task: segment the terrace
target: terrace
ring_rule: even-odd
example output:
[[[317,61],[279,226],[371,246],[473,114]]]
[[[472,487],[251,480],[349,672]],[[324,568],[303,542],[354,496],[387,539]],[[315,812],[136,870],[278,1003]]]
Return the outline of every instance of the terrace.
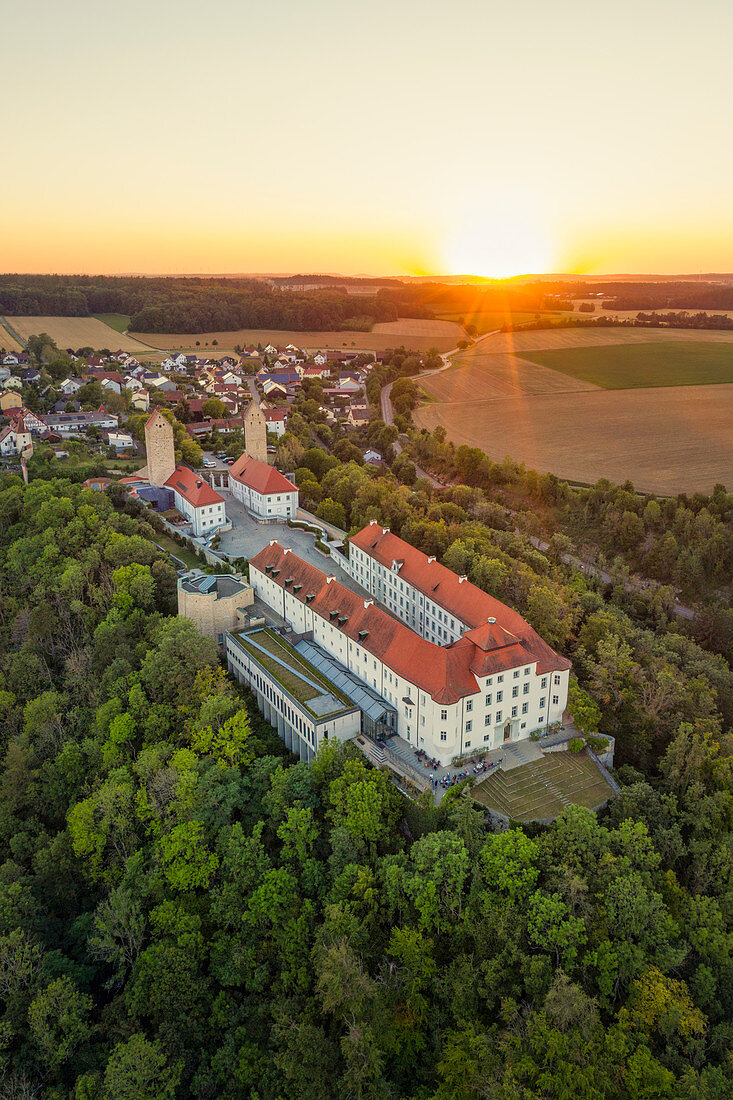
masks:
[[[504,818],[521,822],[554,820],[568,806],[574,803],[596,811],[607,802],[614,792],[600,769],[586,751],[576,755],[567,752],[555,752],[507,770],[503,767],[472,788],[472,797],[483,806]]]

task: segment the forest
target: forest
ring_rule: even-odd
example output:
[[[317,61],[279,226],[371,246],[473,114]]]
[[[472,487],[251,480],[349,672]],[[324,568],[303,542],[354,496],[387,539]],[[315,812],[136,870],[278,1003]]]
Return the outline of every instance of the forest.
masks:
[[[603,587],[564,564],[562,535],[543,554],[529,541],[530,518],[583,509],[591,531],[612,538],[631,508],[629,488],[602,486],[577,505],[563,498],[562,482],[495,468],[490,483],[435,490],[398,457],[391,472],[367,469],[338,444],[343,460],[305,443],[309,398],[304,396],[283,441],[312,507],[339,514],[348,530],[375,518],[516,607],[575,663],[575,721],[616,737],[619,793],[599,815],[571,807],[552,825],[492,831],[464,788],[454,788],[439,808],[405,799],[351,747],[327,746],[311,766],[295,761],[219,663],[214,645],[175,613],[175,571],[156,546],[148,512],[122,490],[98,494],[63,479],[0,479],[0,688],[4,717],[0,787],[0,1096],[80,1100],[174,1097],[328,1100],[334,1096],[381,1100],[727,1098],[733,1089],[731,924],[733,675],[725,659],[679,626],[664,589],[634,596],[620,583]],[[716,523],[729,534],[733,501],[722,489],[712,498],[679,504],[673,537],[711,556]],[[641,521],[661,533],[671,517],[644,510]],[[476,481],[469,457],[455,455],[456,466]],[[507,520],[509,493],[517,516]]]
[[[86,316],[98,313],[120,313],[130,315],[130,331],[152,333],[194,333],[251,328],[317,331],[363,326],[370,323],[397,320],[395,305],[383,298],[367,296],[355,299],[343,290],[329,289],[301,293],[274,289],[262,280],[215,278],[178,278],[0,275],[0,315],[31,315]]]

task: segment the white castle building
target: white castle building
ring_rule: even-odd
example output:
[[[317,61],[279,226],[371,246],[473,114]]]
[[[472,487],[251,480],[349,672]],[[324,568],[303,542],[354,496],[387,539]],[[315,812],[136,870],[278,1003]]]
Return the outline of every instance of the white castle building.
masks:
[[[555,652],[516,612],[373,522],[350,540],[348,571],[374,598],[363,598],[273,540],[249,562],[249,579],[257,595],[298,633],[304,635],[391,707],[393,731],[447,766],[454,757],[524,739],[562,719],[567,700],[570,661]],[[227,653],[233,652],[228,638]]]

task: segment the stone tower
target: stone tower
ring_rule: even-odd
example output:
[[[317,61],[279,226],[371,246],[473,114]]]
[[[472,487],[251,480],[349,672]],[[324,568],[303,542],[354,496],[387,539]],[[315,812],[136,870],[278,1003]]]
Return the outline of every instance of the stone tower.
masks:
[[[174,472],[175,466],[173,429],[170,422],[157,408],[145,424],[145,439],[148,479],[151,486],[162,487]]]
[[[265,418],[258,403],[252,399],[244,418],[244,444],[245,450],[249,456],[256,460],[267,463],[267,455],[266,424]]]

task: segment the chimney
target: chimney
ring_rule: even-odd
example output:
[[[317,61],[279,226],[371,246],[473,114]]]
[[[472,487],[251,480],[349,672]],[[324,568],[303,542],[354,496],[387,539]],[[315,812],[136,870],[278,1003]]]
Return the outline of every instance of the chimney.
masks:
[[[489,624],[495,624],[496,622],[496,618],[494,617],[489,617],[487,621],[488,621]]]
[[[436,561],[436,557],[434,556],[429,556],[427,559],[428,564],[430,564]]]
[[[458,579],[460,584],[464,582],[468,579],[466,575],[460,575]]]
[[[283,550],[283,554],[286,555],[291,552],[292,552],[292,548],[290,547],[285,547]]]

